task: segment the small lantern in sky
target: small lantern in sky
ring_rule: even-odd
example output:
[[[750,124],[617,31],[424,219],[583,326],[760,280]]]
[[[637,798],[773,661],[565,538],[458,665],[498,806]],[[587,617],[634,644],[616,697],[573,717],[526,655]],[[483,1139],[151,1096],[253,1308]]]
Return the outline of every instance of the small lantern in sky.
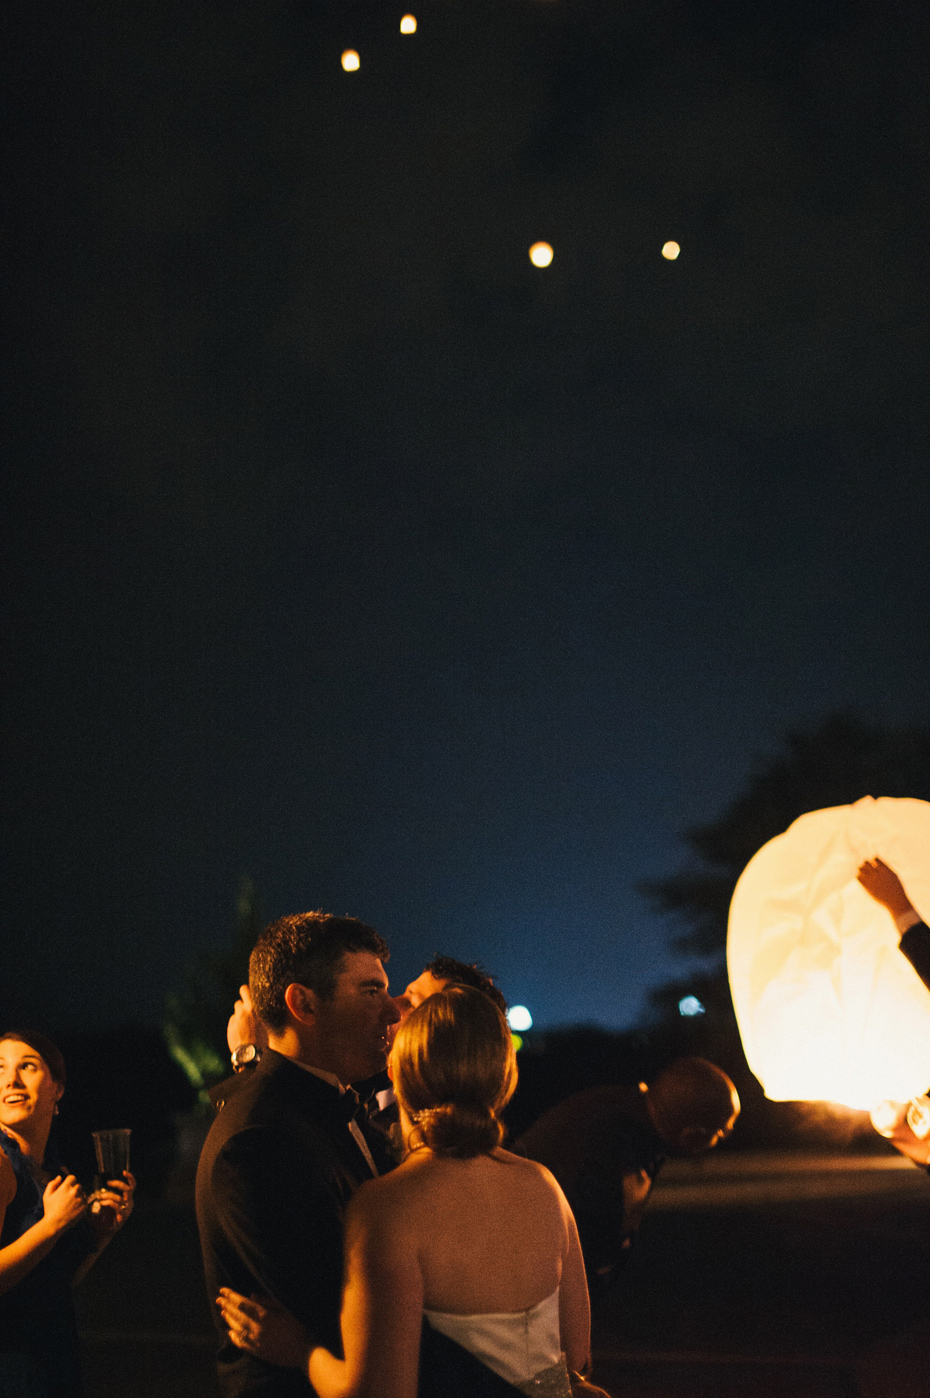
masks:
[[[886,1099],[902,1103],[924,1092],[930,1082],[930,993],[899,949],[899,936],[891,915],[858,884],[856,873],[865,860],[879,857],[899,874],[910,899],[925,920],[930,914],[930,803],[914,799],[866,798],[854,804],[807,813],[758,851],[739,878],[730,908],[727,958],[732,996],[747,1061],[771,1100],[827,1100],[867,1111]]]
[[[663,246],[661,250],[662,256],[667,260],[675,260],[679,257],[681,249],[679,244],[674,241],[667,241]]]
[[[360,67],[360,60],[359,55],[356,50],[349,49],[344,51],[341,57],[341,65],[346,72],[352,72],[357,71]]]
[[[401,18],[400,25],[400,32],[406,35],[415,33],[417,28],[417,21],[414,15],[408,13]]]
[[[554,253],[552,246],[548,243],[544,241],[540,241],[533,244],[529,250],[529,257],[534,266],[541,268],[549,267],[553,259]]]

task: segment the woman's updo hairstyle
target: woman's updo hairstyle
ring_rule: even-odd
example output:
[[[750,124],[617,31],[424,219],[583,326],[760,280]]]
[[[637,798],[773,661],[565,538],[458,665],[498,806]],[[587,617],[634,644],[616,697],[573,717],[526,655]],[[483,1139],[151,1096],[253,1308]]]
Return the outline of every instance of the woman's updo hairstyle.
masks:
[[[512,1038],[503,1013],[484,992],[471,987],[455,985],[428,997],[408,1017],[397,1032],[390,1062],[396,1094],[414,1126],[416,1142],[444,1155],[466,1158],[489,1152],[500,1144],[505,1130],[498,1116],[513,1094],[517,1081],[517,1067]]]

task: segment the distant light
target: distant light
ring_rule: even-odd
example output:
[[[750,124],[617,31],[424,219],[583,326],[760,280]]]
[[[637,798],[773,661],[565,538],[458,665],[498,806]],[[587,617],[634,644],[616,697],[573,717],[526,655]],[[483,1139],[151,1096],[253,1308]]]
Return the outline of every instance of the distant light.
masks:
[[[705,1008],[698,998],[692,995],[689,995],[682,998],[678,1003],[678,1008],[681,1015],[687,1017],[693,1017],[705,1014]]]
[[[667,260],[676,260],[681,252],[680,245],[674,241],[667,241],[662,248],[662,256]]]
[[[547,267],[551,264],[554,254],[552,247],[548,242],[540,241],[533,244],[529,250],[529,257],[534,266],[541,268]]]
[[[405,14],[400,21],[400,32],[403,34],[412,34],[416,32],[417,26],[416,18],[411,14]]]
[[[523,1045],[523,1040],[520,1035],[513,1033],[511,1035],[514,1050],[517,1054],[522,1049]]]
[[[525,1031],[531,1029],[533,1021],[532,1017],[527,1007],[520,1005],[515,1005],[510,1008],[507,1015],[507,1020],[511,1029],[517,1031]]]
[[[343,52],[341,59],[341,65],[346,72],[357,71],[360,67],[360,61],[359,54],[354,50],[349,49]]]

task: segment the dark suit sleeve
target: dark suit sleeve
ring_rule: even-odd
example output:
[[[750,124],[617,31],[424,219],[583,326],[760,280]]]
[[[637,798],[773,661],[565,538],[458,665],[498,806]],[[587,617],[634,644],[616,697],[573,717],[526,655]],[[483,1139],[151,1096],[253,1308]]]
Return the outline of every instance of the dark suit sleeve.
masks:
[[[255,1128],[238,1133],[226,1143],[213,1165],[212,1184],[216,1208],[224,1223],[224,1232],[239,1268],[249,1274],[252,1290],[269,1294],[299,1317],[315,1339],[339,1352],[338,1322],[342,1276],[342,1211],[344,1204],[324,1170],[315,1168],[288,1130]]]
[[[922,922],[913,925],[901,936],[900,949],[911,964],[927,988],[930,989],[930,928]]]

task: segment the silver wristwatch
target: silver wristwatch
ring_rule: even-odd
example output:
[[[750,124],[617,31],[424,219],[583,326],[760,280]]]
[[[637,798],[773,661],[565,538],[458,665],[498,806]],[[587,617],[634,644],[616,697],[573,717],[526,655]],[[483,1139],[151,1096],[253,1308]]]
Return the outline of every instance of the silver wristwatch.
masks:
[[[245,1043],[237,1046],[232,1052],[231,1061],[234,1071],[238,1073],[247,1066],[258,1062],[262,1056],[260,1048],[252,1043]]]

